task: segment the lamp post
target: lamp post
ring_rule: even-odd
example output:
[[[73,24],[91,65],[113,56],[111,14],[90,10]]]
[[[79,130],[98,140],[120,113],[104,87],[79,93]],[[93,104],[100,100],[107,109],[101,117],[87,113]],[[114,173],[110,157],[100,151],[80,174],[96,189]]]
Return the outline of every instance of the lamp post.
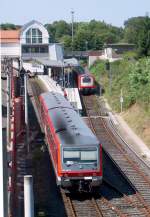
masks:
[[[86,51],[88,50],[88,41],[87,40],[85,41]]]
[[[72,9],[71,13],[72,25],[72,53],[73,55],[73,51],[74,37],[74,13],[75,13]]]

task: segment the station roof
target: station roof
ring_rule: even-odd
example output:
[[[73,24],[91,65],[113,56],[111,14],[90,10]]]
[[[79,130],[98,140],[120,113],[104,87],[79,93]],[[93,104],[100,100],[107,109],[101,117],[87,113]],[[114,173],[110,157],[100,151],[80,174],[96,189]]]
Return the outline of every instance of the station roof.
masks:
[[[65,59],[61,61],[62,60],[53,60],[46,58],[36,58],[37,61],[46,66],[51,67],[64,67],[73,66],[77,66],[79,65],[78,61],[74,58],[69,59]]]
[[[53,60],[46,58],[36,58],[36,60],[45,66],[52,67],[63,67],[63,62],[61,61]]]
[[[0,30],[0,42],[3,43],[18,43],[20,40],[20,29],[18,30]]]

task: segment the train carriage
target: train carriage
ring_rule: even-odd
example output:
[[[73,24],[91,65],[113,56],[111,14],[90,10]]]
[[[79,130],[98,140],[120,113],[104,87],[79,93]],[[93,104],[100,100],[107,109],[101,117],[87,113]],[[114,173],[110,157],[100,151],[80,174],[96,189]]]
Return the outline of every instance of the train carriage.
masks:
[[[52,92],[47,92],[40,95],[40,112],[43,125],[47,141],[49,151],[53,165],[57,181],[57,184],[64,188],[76,187],[78,189],[90,189],[93,187],[100,186],[102,179],[102,148],[100,143],[93,133],[87,126],[82,119],[74,110],[70,104],[61,94]]]

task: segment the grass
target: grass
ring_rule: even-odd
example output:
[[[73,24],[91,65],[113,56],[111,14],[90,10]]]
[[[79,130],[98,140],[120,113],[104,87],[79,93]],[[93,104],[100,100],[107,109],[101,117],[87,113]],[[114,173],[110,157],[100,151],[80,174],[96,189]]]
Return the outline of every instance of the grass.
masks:
[[[145,112],[144,108],[137,104],[135,104],[129,108],[126,112],[125,111],[122,117],[124,118],[124,119],[134,131],[145,143],[150,149],[150,115],[146,112]]]

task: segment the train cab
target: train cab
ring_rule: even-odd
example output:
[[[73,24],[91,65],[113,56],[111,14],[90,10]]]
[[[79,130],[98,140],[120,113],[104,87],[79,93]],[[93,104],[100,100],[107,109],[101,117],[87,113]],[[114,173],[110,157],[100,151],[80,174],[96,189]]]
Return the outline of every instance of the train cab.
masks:
[[[101,157],[100,150],[101,148],[98,143],[94,148],[93,145],[85,148],[81,147],[80,146],[75,148],[71,147],[62,147],[62,186],[64,187],[68,187],[77,186],[82,189],[96,187],[100,186],[102,181],[101,161]]]
[[[93,76],[89,74],[81,74],[83,75],[79,75],[78,78],[78,86],[79,90],[83,93],[91,93],[95,90],[96,86],[95,84],[95,80]]]

